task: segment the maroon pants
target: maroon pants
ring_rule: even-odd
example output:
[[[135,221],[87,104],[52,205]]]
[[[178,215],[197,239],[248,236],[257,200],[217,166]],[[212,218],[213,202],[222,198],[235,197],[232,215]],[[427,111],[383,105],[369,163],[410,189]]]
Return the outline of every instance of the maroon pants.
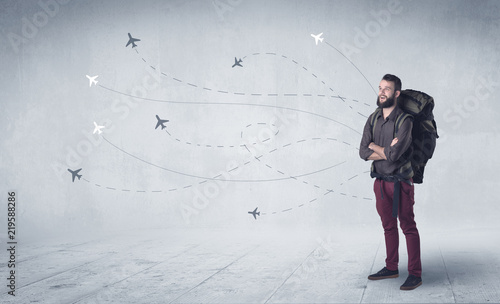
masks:
[[[392,217],[392,212],[394,188],[394,183],[376,179],[374,183],[374,190],[376,197],[376,207],[381,219],[384,230],[386,249],[386,267],[390,270],[397,270],[399,259],[398,249],[399,245],[399,234],[397,224],[397,218]],[[414,186],[401,181],[400,198],[398,212],[398,216],[401,228],[406,238],[408,257],[408,268],[409,274],[421,277],[421,273],[420,242],[419,235],[414,218],[413,206],[414,204]]]

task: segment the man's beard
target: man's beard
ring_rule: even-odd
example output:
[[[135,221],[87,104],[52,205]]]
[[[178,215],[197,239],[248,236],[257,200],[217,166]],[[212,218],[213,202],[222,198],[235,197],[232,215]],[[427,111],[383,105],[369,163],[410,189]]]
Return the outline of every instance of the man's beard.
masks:
[[[380,108],[388,108],[392,107],[395,103],[394,95],[391,97],[386,97],[386,98],[385,102],[381,103],[380,101],[380,97],[381,96],[377,97],[377,106]]]

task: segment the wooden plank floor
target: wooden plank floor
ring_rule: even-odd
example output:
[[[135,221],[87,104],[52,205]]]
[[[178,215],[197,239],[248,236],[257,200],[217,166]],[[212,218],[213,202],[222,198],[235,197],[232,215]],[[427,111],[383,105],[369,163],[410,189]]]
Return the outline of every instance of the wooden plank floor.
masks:
[[[413,291],[400,291],[399,287],[406,278],[406,250],[403,235],[400,250],[400,278],[378,281],[368,281],[366,276],[384,266],[385,250],[381,231],[375,229],[357,230],[334,234],[330,231],[298,232],[276,231],[272,232],[168,229],[116,234],[93,239],[40,241],[19,245],[16,298],[7,294],[7,288],[2,286],[1,303],[500,303],[500,289],[497,281],[500,276],[500,247],[497,230],[473,229],[443,233],[428,233],[421,231],[424,273],[422,286]],[[2,263],[2,277],[6,277],[6,265]]]

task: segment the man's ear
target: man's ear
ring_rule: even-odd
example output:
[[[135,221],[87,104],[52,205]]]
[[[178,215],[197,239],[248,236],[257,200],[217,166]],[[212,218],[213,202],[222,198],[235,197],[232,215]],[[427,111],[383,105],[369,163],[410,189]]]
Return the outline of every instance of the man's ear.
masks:
[[[401,91],[395,91],[395,96],[397,99],[400,95]]]

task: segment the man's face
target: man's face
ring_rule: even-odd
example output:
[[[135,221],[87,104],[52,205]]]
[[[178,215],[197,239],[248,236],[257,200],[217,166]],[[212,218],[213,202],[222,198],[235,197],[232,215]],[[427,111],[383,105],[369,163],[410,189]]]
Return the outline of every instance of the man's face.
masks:
[[[379,85],[379,91],[377,101],[377,106],[381,108],[389,108],[391,107],[395,104],[396,100],[395,100],[399,95],[399,91],[395,91],[395,87],[393,82],[382,80]]]

